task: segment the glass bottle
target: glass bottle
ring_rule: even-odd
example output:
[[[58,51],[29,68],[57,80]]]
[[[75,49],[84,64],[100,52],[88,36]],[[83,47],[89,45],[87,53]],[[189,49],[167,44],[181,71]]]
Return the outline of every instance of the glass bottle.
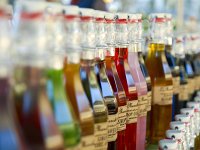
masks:
[[[81,9],[81,19],[82,39],[82,49],[81,66],[80,71],[82,83],[87,96],[89,100],[91,106],[93,110],[94,118],[94,125],[95,145],[95,149],[107,149],[107,131],[108,133],[107,127],[108,111],[100,90],[95,72],[95,55],[96,43],[95,39],[96,33],[95,29],[96,29],[94,22],[93,13],[96,13],[91,9]]]
[[[167,149],[174,150],[178,150],[178,145],[176,141],[171,139],[163,139],[159,141],[159,150],[163,150]]]
[[[164,51],[165,47],[165,43],[164,39],[165,35],[165,23],[166,19],[164,18],[164,14],[151,14],[150,16],[151,26],[150,31],[151,41],[149,41],[148,48],[148,54],[145,63],[149,73],[151,79],[152,87],[152,107],[151,112],[152,110],[151,121],[151,143],[156,143],[161,139],[165,137],[165,131],[169,128],[169,124],[171,120],[172,112],[172,96],[173,92],[172,79],[171,71],[167,62],[166,57]]]
[[[18,125],[18,123],[15,117],[15,110],[13,104],[13,98],[11,94],[12,87],[11,83],[12,79],[12,60],[10,55],[11,41],[12,43],[11,36],[11,28],[9,25],[9,19],[6,13],[7,9],[7,5],[3,3],[0,7],[0,116],[1,120],[0,125],[0,134],[1,144],[0,148],[3,149],[20,149],[24,150],[28,148],[28,145],[27,145],[25,140]]]
[[[78,148],[79,146],[81,136],[80,127],[77,116],[76,117],[74,111],[72,108],[69,97],[68,91],[65,91],[64,81],[63,74],[63,64],[65,56],[64,53],[63,48],[62,37],[64,40],[64,37],[62,33],[65,32],[64,27],[64,19],[62,14],[63,10],[62,6],[56,3],[47,3],[49,18],[47,21],[53,21],[48,23],[51,24],[51,31],[48,32],[50,36],[52,36],[51,40],[49,41],[51,45],[48,49],[50,54],[51,60],[51,62],[49,62],[49,69],[47,69],[48,82],[47,87],[48,96],[51,103],[54,114],[55,119],[58,126],[64,138],[64,141],[65,147],[70,148]],[[76,11],[78,14],[78,8],[76,7],[71,7],[71,10]]]
[[[28,1],[19,1],[16,5],[16,14],[14,31],[14,35],[13,56],[15,63],[13,70],[13,77],[12,75],[13,83],[12,87],[13,89],[13,95],[15,103],[16,112],[16,116],[19,122],[19,125],[28,144],[32,149],[59,149],[63,148],[63,139],[57,126],[53,116],[53,112],[49,101],[46,89],[48,79],[46,75],[46,71],[48,68],[48,64],[47,60],[49,59],[46,47],[45,31],[44,28],[43,12],[46,6],[46,4],[42,2]],[[72,118],[71,113],[67,114]],[[73,122],[73,119],[69,120]]]
[[[171,14],[165,14],[166,20],[166,38],[165,53],[167,60],[168,63],[170,67],[172,73],[173,81],[173,90],[172,107],[172,120],[174,120],[174,117],[176,113],[177,115],[176,110],[177,110],[176,107],[179,100],[179,92],[180,80],[179,67],[176,63],[176,59],[175,58],[174,53],[172,53],[173,43],[173,31],[172,18]]]
[[[185,42],[184,40],[185,44],[185,54],[184,67],[188,77],[189,95],[189,100],[192,100],[194,91],[195,91],[195,77],[194,70],[193,70],[191,61],[192,57],[192,47],[191,36],[192,35],[188,34],[186,35],[185,36],[185,40],[184,38]]]
[[[78,7],[73,7],[75,6],[66,7],[65,5],[64,14],[64,25],[65,29],[64,34],[64,45],[63,45],[65,53],[64,68],[65,88],[68,95],[76,116],[79,120],[81,129],[81,149],[86,150],[90,149],[94,149],[94,118],[92,109],[90,105],[89,100],[85,92],[82,84],[80,71],[81,61],[81,45],[80,41],[81,33],[80,22],[79,11]]]
[[[118,113],[117,115],[118,110],[118,106],[117,101],[115,97],[114,93],[109,80],[107,76],[106,72],[105,55],[108,48],[106,42],[106,27],[105,12],[101,11],[95,11],[95,17],[96,33],[96,42],[97,40],[96,47],[96,52],[95,57],[96,55],[95,70],[96,74],[101,91],[103,98],[108,110],[108,149],[116,148],[117,129]]]
[[[116,147],[108,147],[111,149],[120,149],[120,148],[124,149],[125,138],[126,120],[127,119],[126,116],[127,106],[126,95],[123,87],[121,81],[117,72],[117,69],[115,65],[115,46],[116,48],[115,40],[116,36],[115,15],[112,13],[107,13],[105,14],[106,22],[106,42],[108,46],[108,49],[106,53],[105,60],[106,73],[109,80],[115,96],[117,100],[118,106],[118,123],[117,127],[118,129],[116,143]],[[137,109],[132,113],[136,113],[137,115]]]
[[[179,89],[179,94],[178,101],[176,101],[175,106],[175,114],[179,114],[181,108],[185,108],[186,106],[187,101],[189,100],[188,83],[188,79],[184,66],[185,56],[183,40],[183,36],[181,35],[177,35],[174,40],[174,44],[173,46],[172,53],[175,55],[175,59],[176,63],[179,67],[180,84]]]
[[[145,149],[146,130],[146,126],[147,106],[148,100],[147,93],[148,91],[146,81],[140,67],[138,56],[138,50],[142,48],[142,39],[141,35],[142,31],[142,25],[141,18],[142,20],[142,15],[138,14],[129,14],[129,18],[128,27],[129,33],[128,41],[129,39],[128,56],[128,63],[130,67],[130,70],[132,74],[135,84],[137,90],[138,100],[138,109],[137,128],[137,144],[136,149]]]
[[[137,116],[135,112],[136,112],[138,108],[137,103],[138,105],[138,97],[134,79],[132,74],[131,69],[128,63],[128,15],[124,13],[119,13],[118,15],[117,13],[116,28],[116,38],[115,59],[115,63],[119,77],[121,81],[127,97],[127,113],[126,130],[125,137],[126,149],[136,149],[137,147]]]

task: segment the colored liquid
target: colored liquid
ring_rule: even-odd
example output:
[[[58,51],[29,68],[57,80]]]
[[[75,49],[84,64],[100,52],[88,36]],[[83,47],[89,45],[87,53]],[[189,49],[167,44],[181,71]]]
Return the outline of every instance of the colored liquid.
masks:
[[[127,59],[128,52],[128,48],[116,48],[115,51],[115,63],[119,77],[121,81],[125,91],[127,98],[127,121],[125,138],[126,148],[129,149],[136,149],[136,144],[137,138],[136,140],[137,134],[137,116],[135,113],[131,114],[133,112],[130,112],[136,110],[137,113],[137,102],[138,96],[137,98],[137,93],[134,80],[129,67]],[[133,107],[133,110],[129,110],[129,106]],[[133,115],[130,117],[130,121],[129,119],[129,115]],[[133,102],[132,104],[128,104],[131,102]],[[130,109],[132,109],[131,107]]]
[[[71,109],[71,104],[69,103],[69,99],[66,94],[65,92],[63,76],[63,70],[61,69],[49,69],[47,73],[48,77],[48,83],[47,88],[48,94],[50,101],[51,101],[55,119],[58,126],[64,138],[64,143],[65,147],[72,147],[77,145],[80,141],[80,129],[77,118],[75,118],[75,115],[72,108]]]
[[[108,149],[116,149],[117,130],[118,112],[118,106],[117,101],[114,95],[114,93],[110,84],[110,82],[106,74],[105,61],[103,60],[98,60],[96,61],[95,70],[96,74],[103,98],[108,110]]]
[[[115,147],[108,147],[108,149],[122,149],[122,150],[126,147],[124,146],[125,140],[125,129],[120,128],[123,126],[127,127],[126,126],[126,117],[122,118],[124,117],[119,118],[119,116],[123,116],[124,114],[124,112],[120,112],[119,109],[121,107],[127,107],[126,104],[126,97],[125,92],[119,77],[117,71],[115,64],[114,57],[115,56],[107,56],[105,57],[106,73],[108,78],[111,84],[111,86],[112,88],[118,103],[118,126],[117,143],[117,148]]]
[[[180,82],[179,71],[179,67],[177,66],[175,57],[171,54],[172,46],[173,45],[165,45],[165,53],[167,60],[168,63],[170,67],[172,73],[173,79],[173,89],[174,87],[173,95],[172,110],[172,119],[173,121],[176,114],[177,114],[177,109],[176,109],[178,106],[179,100],[178,96],[179,98],[179,93],[178,89],[179,91]]]
[[[128,60],[131,70],[135,83],[136,89],[137,87],[138,99],[138,111],[137,128],[137,149],[145,149],[146,137],[146,124],[147,106],[148,101],[147,96],[147,86],[146,81],[142,73],[139,63],[138,56],[137,52],[129,52],[128,55]],[[143,101],[142,99],[143,97]]]
[[[151,128],[150,132],[151,138],[151,143],[156,143],[160,140],[164,138],[165,138],[165,133],[168,128],[169,128],[169,124],[171,120],[172,112],[172,100],[173,88],[172,77],[170,69],[168,65],[164,51],[165,46],[166,45],[162,44],[151,43],[148,47],[148,55],[145,62],[151,79],[152,87],[152,93],[153,97],[152,99]]]
[[[33,149],[55,149],[63,147],[63,140],[60,134],[55,121],[53,115],[47,94],[46,89],[47,81],[44,69],[36,67],[26,66],[15,67],[13,77],[14,82],[13,87],[13,94],[15,101],[15,105],[17,112],[17,117],[20,126],[23,132],[23,134],[28,144]]]
[[[94,119],[92,110],[90,106],[89,101],[85,93],[81,82],[80,73],[80,64],[78,63],[70,63],[66,60],[64,64],[64,73],[65,81],[66,93],[68,93],[69,99],[71,103],[76,116],[77,117],[78,117],[80,124],[82,137],[81,142],[81,148],[84,150],[84,149],[93,148],[94,150]]]
[[[146,81],[148,93],[147,94],[147,100],[148,98],[147,106],[147,110],[146,125],[146,148],[150,142],[150,127],[151,119],[150,117],[151,113],[151,109],[152,93],[152,89],[151,80],[147,69],[145,65],[144,59],[142,53],[143,52],[138,52],[138,58],[141,70]]]
[[[99,87],[98,82],[96,77],[94,68],[95,68],[93,60],[81,60],[81,68],[80,70],[82,83],[85,90],[87,96],[90,102],[92,109],[93,109],[94,119],[95,133],[94,131],[95,137],[95,148],[98,149],[107,149],[107,134],[108,130],[107,129],[107,125],[108,113],[107,108],[104,102],[104,100],[101,94],[100,88]]]
[[[13,111],[12,103],[10,95],[11,88],[10,87],[9,79],[6,77],[1,77],[0,80],[0,116],[1,120],[0,125],[0,134],[1,144],[0,148],[3,149],[9,149],[7,150],[14,149],[20,149],[24,150],[28,147],[25,148],[26,145],[25,144],[22,136],[20,132],[19,133],[18,125],[14,117],[15,117]]]

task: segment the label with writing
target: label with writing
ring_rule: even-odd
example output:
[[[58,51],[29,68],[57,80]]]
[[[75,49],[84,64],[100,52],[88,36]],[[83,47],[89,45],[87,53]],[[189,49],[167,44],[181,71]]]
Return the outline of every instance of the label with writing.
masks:
[[[173,77],[173,92],[174,94],[178,94],[179,92],[180,81],[180,77]]]
[[[95,142],[94,140],[95,148],[96,149],[102,149],[100,150],[104,149],[107,149],[107,137],[108,129],[107,131],[108,126],[107,122],[103,122],[105,123],[95,123],[94,128]]]
[[[189,88],[188,84],[182,84],[184,85],[180,85],[179,99],[179,101],[185,101],[189,99],[189,95],[188,88]]]
[[[147,105],[148,99],[147,95],[143,95],[145,96],[139,96],[138,99],[138,115],[139,117],[144,116],[146,116],[147,112]]]
[[[153,104],[163,105],[167,105],[172,104],[173,87],[174,86],[154,86],[153,89]]]
[[[136,123],[137,122],[138,112],[138,100],[133,100],[131,101],[127,101],[127,124]]]
[[[126,129],[126,125],[127,115],[127,105],[122,106],[118,107],[118,131],[121,131]]]
[[[118,127],[117,129],[118,118],[118,114],[114,114],[112,115],[108,115],[108,142],[114,141],[117,139],[117,135]]]
[[[81,139],[81,150],[94,150],[95,149],[94,140],[94,135],[90,135],[86,136],[83,136]]]
[[[147,111],[150,111],[151,110],[151,106],[152,96],[152,92],[150,90],[147,94],[147,101],[148,99],[147,106]]]

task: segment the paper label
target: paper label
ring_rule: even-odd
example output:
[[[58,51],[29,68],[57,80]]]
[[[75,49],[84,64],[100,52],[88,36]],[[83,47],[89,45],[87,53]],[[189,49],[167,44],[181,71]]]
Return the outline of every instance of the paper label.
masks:
[[[180,81],[180,77],[173,77],[173,92],[174,94],[178,94],[179,92]]]
[[[138,99],[138,115],[139,117],[144,116],[146,116],[147,112],[147,105],[148,99],[147,95],[143,96],[139,96]]]
[[[172,104],[173,87],[174,86],[154,86],[153,89],[153,104],[163,105],[167,105]]]
[[[131,101],[127,101],[127,124],[136,123],[137,122],[138,112],[138,100],[133,100]]]
[[[118,118],[118,114],[113,114],[115,115],[108,115],[108,142],[114,141],[117,139],[117,135],[118,127],[117,129]]]
[[[95,145],[95,149],[102,149],[100,150],[104,149],[107,149],[107,139],[108,129],[107,131],[108,126],[107,122],[103,123],[95,123],[94,128],[95,139],[94,143]]]
[[[81,150],[94,150],[95,149],[94,140],[95,139],[94,135],[90,135],[88,136],[83,136],[81,139]]]
[[[184,85],[180,85],[179,99],[179,101],[185,101],[189,99],[189,95],[188,88],[189,88],[188,84],[182,84]]]
[[[191,94],[193,93],[195,88],[194,89],[195,82],[194,81],[196,80],[189,78],[188,79],[188,87],[189,85],[188,90],[190,95]]]
[[[126,125],[127,113],[127,105],[123,106],[118,107],[118,131],[121,131],[126,129]]]
[[[150,111],[151,110],[151,106],[152,96],[152,92],[150,90],[147,94],[147,101],[148,99],[147,106],[147,111]]]

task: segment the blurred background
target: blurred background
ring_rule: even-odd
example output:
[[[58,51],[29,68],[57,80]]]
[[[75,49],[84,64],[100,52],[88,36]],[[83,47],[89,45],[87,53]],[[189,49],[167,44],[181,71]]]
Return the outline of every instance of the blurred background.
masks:
[[[174,23],[176,28],[178,26],[179,31],[180,30],[184,30],[182,29],[189,31],[197,30],[199,27],[197,22],[199,21],[200,17],[200,1],[198,0],[49,0],[47,1],[61,2],[67,5],[77,5],[80,7],[89,8],[93,8],[99,10],[103,10],[113,12],[126,12],[139,13],[143,13],[145,18],[145,14],[148,14],[154,12],[163,12],[172,13],[174,17]],[[10,3],[13,4],[15,0],[9,0]],[[0,0],[3,1],[5,0]]]

